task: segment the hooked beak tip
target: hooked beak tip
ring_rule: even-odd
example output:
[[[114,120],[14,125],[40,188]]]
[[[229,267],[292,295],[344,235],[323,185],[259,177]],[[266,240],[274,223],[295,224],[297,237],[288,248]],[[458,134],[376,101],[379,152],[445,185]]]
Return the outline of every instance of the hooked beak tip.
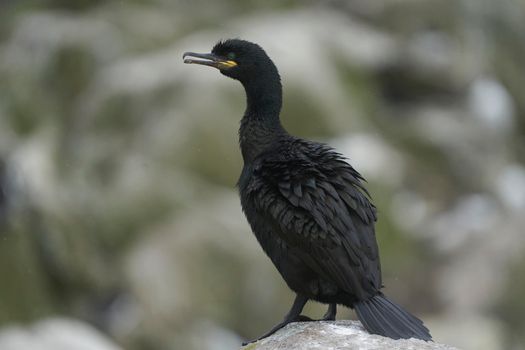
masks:
[[[196,64],[210,66],[219,69],[228,69],[233,67],[237,65],[236,61],[226,59],[222,57],[216,55],[212,53],[208,53],[202,54],[204,53],[185,52],[183,55],[183,62],[187,64]]]

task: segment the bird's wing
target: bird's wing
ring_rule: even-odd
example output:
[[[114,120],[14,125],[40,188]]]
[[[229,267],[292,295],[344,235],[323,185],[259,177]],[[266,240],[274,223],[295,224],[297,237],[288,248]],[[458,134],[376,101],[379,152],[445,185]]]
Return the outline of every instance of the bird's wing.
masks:
[[[255,180],[252,184],[250,191],[257,209],[271,224],[274,230],[303,260],[311,268],[322,276],[326,276],[340,288],[361,297],[375,294],[381,287],[381,278],[379,258],[374,228],[376,217],[376,209],[369,201],[367,193],[362,184],[363,178],[337,153],[325,146],[314,150],[293,155],[280,155],[262,159],[256,166],[254,172]]]

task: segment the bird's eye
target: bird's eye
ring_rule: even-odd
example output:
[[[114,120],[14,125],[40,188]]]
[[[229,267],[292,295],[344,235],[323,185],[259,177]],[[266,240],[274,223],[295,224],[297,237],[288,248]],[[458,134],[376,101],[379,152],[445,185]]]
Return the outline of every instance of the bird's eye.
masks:
[[[236,57],[235,53],[231,52],[230,51],[227,55],[227,58],[231,60],[234,60]]]

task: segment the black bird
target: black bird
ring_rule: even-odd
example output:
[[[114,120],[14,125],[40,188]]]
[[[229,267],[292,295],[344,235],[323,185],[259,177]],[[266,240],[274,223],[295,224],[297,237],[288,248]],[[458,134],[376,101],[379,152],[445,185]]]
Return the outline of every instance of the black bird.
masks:
[[[237,39],[230,39],[216,44],[210,54],[184,53],[184,62],[215,67],[224,75],[242,82],[247,96],[247,107],[240,125],[239,138],[244,165],[238,184],[242,207],[255,236],[288,285],[296,294],[295,300],[284,320],[258,339],[269,336],[290,322],[310,320],[300,313],[309,299],[330,305],[323,320],[335,320],[337,303],[353,308],[368,332],[394,338],[416,338],[428,341],[432,337],[422,322],[386,297],[382,292],[381,270],[375,232],[376,210],[363,184],[364,179],[342,156],[327,145],[291,136],[282,126],[279,118],[282,102],[282,86],[277,68],[262,48],[254,43]]]

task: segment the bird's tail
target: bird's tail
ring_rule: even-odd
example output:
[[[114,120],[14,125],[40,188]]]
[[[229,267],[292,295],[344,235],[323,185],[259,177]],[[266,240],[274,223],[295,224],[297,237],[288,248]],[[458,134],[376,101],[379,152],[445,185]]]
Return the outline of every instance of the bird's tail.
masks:
[[[366,330],[373,334],[377,334],[395,339],[405,338],[403,339],[415,338],[431,342],[432,338],[428,329],[424,326],[423,322],[416,317],[412,315],[390,300],[381,293],[367,300],[355,303],[354,307],[359,318]]]

